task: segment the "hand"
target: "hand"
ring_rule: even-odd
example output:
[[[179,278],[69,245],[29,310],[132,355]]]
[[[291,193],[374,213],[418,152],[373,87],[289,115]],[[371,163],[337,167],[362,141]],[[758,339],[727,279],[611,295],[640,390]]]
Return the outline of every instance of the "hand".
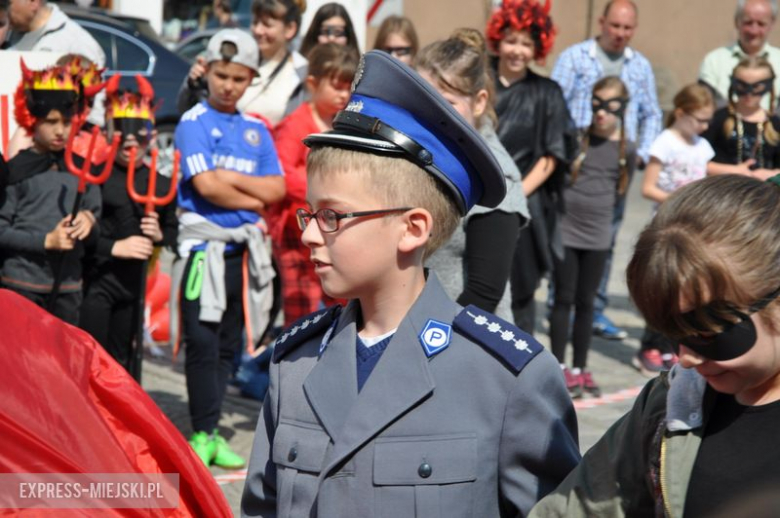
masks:
[[[778,174],[778,170],[767,169],[763,168],[759,168],[751,171],[751,176],[757,179],[764,181]]]
[[[111,252],[113,257],[125,259],[134,259],[145,260],[150,258],[153,252],[153,244],[149,238],[142,236],[129,236],[131,237],[116,241],[113,246]]]
[[[87,210],[82,210],[77,215],[73,223],[68,229],[69,235],[72,239],[81,241],[87,238],[91,232],[96,220],[96,219],[92,212]]]
[[[59,221],[55,228],[45,236],[44,248],[47,250],[68,251],[73,249],[75,245],[75,240],[69,235],[69,225],[71,216],[67,215],[63,219]]]
[[[740,164],[736,164],[734,172],[735,174],[739,174],[747,176],[753,176],[751,168],[755,163],[755,159],[748,159]]]
[[[192,66],[188,74],[188,82],[193,83],[205,75],[207,66],[207,62],[203,56],[198,56],[195,62]]]
[[[141,231],[143,235],[151,239],[152,243],[157,243],[161,242],[163,238],[163,234],[159,224],[159,215],[156,211],[145,215],[141,218]]]

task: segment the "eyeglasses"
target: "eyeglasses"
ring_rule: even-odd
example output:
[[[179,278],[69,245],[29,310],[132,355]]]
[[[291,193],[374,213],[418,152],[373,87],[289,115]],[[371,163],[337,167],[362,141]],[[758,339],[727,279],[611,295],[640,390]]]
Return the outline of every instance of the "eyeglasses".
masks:
[[[401,47],[385,47],[381,49],[383,51],[394,56],[398,57],[402,57],[406,56],[411,55],[413,50],[411,46],[403,46]]]
[[[346,28],[344,27],[322,26],[319,31],[319,35],[327,37],[338,38],[346,37],[347,35]]]
[[[704,124],[708,125],[710,124],[712,119],[710,118],[701,118],[697,117],[691,113],[687,112],[685,114],[692,118],[698,123],[704,125]]]
[[[713,317],[717,322],[723,325],[723,330],[718,333],[707,335],[690,335],[679,340],[680,343],[700,355],[714,361],[725,361],[737,358],[748,352],[755,344],[757,340],[757,332],[750,315],[763,309],[780,296],[780,287],[748,308],[746,313],[730,307],[727,311],[737,318],[736,322],[719,317]],[[696,328],[693,312],[688,312],[683,316]]]
[[[313,217],[317,221],[318,228],[324,233],[332,233],[338,231],[340,224],[340,220],[348,218],[353,218],[383,215],[411,210],[411,208],[408,207],[404,208],[398,208],[356,212],[340,213],[332,209],[324,208],[312,213],[304,209],[299,209],[295,212],[298,225],[301,231],[304,231]]]

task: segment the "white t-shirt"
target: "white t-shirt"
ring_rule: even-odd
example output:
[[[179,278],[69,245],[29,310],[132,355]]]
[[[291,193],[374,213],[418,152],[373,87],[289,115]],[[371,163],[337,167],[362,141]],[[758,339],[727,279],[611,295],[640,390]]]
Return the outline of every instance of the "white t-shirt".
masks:
[[[258,76],[247,89],[237,105],[239,110],[248,114],[259,114],[267,118],[273,126],[277,125],[285,115],[287,104],[293,92],[301,82],[300,78],[296,70],[296,63],[294,57],[289,57],[274,78],[270,78],[274,71],[279,65],[279,61],[267,61],[260,66]]]
[[[693,144],[685,141],[675,132],[667,128],[657,137],[651,146],[649,152],[650,156],[658,159],[662,164],[662,169],[659,175],[657,186],[664,191],[670,193],[685,185],[705,177],[707,164],[715,155],[714,151],[708,141],[700,136],[696,137]]]

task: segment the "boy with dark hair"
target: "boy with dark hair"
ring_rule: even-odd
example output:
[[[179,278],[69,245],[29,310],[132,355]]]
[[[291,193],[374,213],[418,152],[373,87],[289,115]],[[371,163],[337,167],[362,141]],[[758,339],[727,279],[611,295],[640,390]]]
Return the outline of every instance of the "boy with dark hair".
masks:
[[[447,297],[434,273],[423,269],[423,260],[447,240],[462,216],[476,203],[495,207],[505,195],[504,175],[483,138],[423,78],[384,52],[367,52],[356,74],[348,107],[334,118],[333,131],[309,136],[307,209],[297,210],[298,221],[325,293],[351,301],[343,310],[338,306],[304,317],[281,335],[275,345],[268,392],[258,426],[241,508],[244,516],[421,516],[474,517],[524,515],[538,499],[552,490],[579,461],[575,414],[556,361],[533,337],[475,306],[461,307]]]
[[[209,97],[185,113],[176,129],[175,142],[181,153],[182,178],[178,193],[180,214],[179,251],[185,263],[181,278],[182,339],[186,347],[185,369],[193,434],[190,443],[206,465],[214,464],[224,468],[241,468],[245,463],[216,431],[228,378],[233,369],[234,359],[244,340],[242,333],[245,329],[248,348],[257,346],[268,322],[272,298],[271,283],[274,275],[263,229],[265,222],[260,215],[269,204],[279,201],[285,194],[285,183],[271,136],[265,124],[238,111],[237,103],[256,74],[259,53],[256,43],[248,33],[238,29],[225,29],[212,36],[206,52]]]
[[[82,201],[82,208],[72,222],[70,213],[77,195],[78,177],[69,173],[64,161],[64,152],[73,116],[83,113],[84,104],[79,103],[80,76],[73,74],[70,65],[52,67],[42,71],[30,71],[23,65],[23,78],[15,95],[15,119],[34,138],[32,147],[21,152],[9,162],[9,184],[6,190],[6,198],[0,209],[0,246],[5,256],[2,271],[2,285],[19,293],[41,306],[46,306],[54,284],[54,264],[62,260],[62,282],[52,310],[54,315],[73,325],[78,323],[82,294],[82,271],[83,241],[91,234],[101,208],[100,191],[94,186],[88,185]]]
[[[136,193],[147,194],[151,171],[144,162],[148,151],[156,136],[154,112],[154,93],[152,87],[142,76],[137,76],[138,92],[120,91],[118,87],[120,76],[114,75],[107,84],[106,124],[108,138],[119,132],[122,139],[111,175],[101,187],[103,205],[100,231],[85,280],[84,302],[80,326],[89,333],[126,369],[132,373],[132,344],[135,339],[136,347],[143,347],[143,337],[137,337],[140,307],[142,270],[152,256],[155,246],[175,247],[178,227],[175,201],[163,206],[156,207],[154,212],[145,215],[143,206],[131,200],[127,187],[131,155],[134,149],[134,188]],[[163,199],[170,190],[170,179],[157,174],[154,195]]]

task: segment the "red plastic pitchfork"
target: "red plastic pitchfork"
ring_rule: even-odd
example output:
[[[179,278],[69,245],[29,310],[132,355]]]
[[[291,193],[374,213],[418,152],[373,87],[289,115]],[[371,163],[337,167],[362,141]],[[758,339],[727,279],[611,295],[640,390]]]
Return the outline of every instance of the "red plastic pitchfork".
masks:
[[[114,135],[102,172],[96,176],[91,174],[95,146],[100,130],[97,126],[93,127],[87,151],[81,168],[76,167],[73,161],[73,149],[75,137],[80,131],[85,118],[75,114],[71,121],[71,128],[65,150],[64,157],[65,164],[69,172],[79,178],[76,197],[71,212],[71,226],[80,209],[82,200],[88,184],[99,185],[105,182],[111,174],[115,158],[120,142],[120,135]],[[54,280],[47,304],[49,311],[53,311],[62,281],[64,259],[64,254],[60,254],[54,264]]]
[[[144,206],[144,216],[153,213],[156,206],[163,206],[172,202],[176,193],[180,154],[178,150],[174,151],[172,176],[169,191],[165,196],[160,197],[156,195],[158,149],[152,149],[148,183],[145,195],[139,194],[135,188],[135,167],[137,147],[133,147],[129,150],[127,177],[127,191],[130,198],[135,202]],[[141,383],[141,368],[143,356],[143,347],[145,312],[145,297],[148,263],[145,259],[141,270],[140,295],[138,301],[138,318],[135,344],[130,359],[129,372],[137,382]]]

